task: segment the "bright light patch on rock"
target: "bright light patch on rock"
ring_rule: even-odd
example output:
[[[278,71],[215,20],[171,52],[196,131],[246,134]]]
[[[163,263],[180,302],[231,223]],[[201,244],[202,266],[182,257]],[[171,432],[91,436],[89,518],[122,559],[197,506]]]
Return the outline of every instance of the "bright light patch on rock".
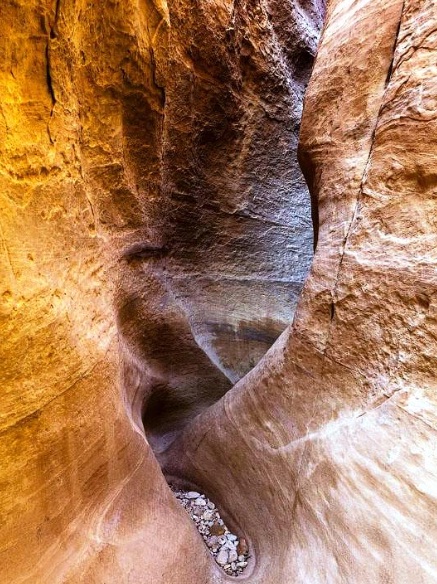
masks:
[[[204,495],[194,491],[185,491],[172,488],[177,499],[187,511],[194,522],[207,547],[217,563],[228,575],[235,576],[242,574],[248,564],[249,552],[247,543],[245,539],[230,532],[221,517],[214,503]]]

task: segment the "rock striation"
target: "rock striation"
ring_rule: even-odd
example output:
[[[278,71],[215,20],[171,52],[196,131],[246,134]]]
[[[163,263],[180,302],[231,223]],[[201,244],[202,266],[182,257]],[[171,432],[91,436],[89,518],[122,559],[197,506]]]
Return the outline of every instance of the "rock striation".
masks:
[[[13,584],[224,583],[232,580],[213,560],[191,520],[168,488],[157,459],[168,480],[185,491],[203,493],[217,504],[223,522],[249,546],[251,584],[432,584],[437,582],[437,460],[434,442],[437,426],[436,381],[436,107],[435,58],[437,47],[435,4],[432,0],[330,0],[305,105],[300,135],[299,159],[310,189],[318,247],[292,322],[261,361],[244,376],[291,316],[308,260],[309,222],[294,219],[304,210],[304,189],[292,159],[302,98],[324,6],[315,3],[152,3],[115,0],[111,2],[5,2],[2,8],[0,115],[2,397],[0,437],[1,483],[0,581]]]
[[[137,583],[196,582],[222,577],[188,518],[169,490],[144,435],[143,421],[155,450],[164,450],[188,420],[221,397],[263,354],[290,321],[311,257],[312,234],[306,187],[295,160],[303,94],[315,52],[323,12],[318,3],[240,2],[185,3],[180,1],[116,0],[109,2],[4,0],[0,28],[0,259],[1,377],[0,440],[1,472],[0,581],[10,584],[131,582]]]
[[[292,324],[254,370],[241,380],[223,399],[187,427],[181,441],[168,452],[165,464],[169,473],[181,473],[210,492],[212,498],[238,517],[241,532],[248,534],[258,557],[250,582],[316,584],[437,582],[436,538],[437,462],[434,444],[437,419],[435,364],[436,322],[436,158],[435,154],[437,87],[434,77],[437,45],[435,6],[432,2],[366,0],[362,2],[330,1],[317,59],[305,101],[300,142],[300,159],[311,190],[318,240],[315,257]]]

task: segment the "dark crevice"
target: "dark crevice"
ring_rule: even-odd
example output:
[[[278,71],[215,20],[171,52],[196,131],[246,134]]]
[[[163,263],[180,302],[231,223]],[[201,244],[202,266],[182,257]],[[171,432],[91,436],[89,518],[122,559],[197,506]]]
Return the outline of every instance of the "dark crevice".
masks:
[[[334,319],[335,315],[335,306],[334,302],[331,302],[330,309],[330,320],[332,321]]]
[[[165,108],[166,98],[165,88],[157,82],[157,66],[156,62],[155,55],[153,48],[150,48],[150,55],[152,71],[152,75],[153,83],[160,94],[160,99],[162,108]]]
[[[54,90],[52,77],[51,73],[50,54],[50,45],[51,44],[47,43],[46,48],[46,77],[47,85],[50,97],[51,97],[52,105],[52,109],[54,108],[53,107],[56,103],[56,99]]]
[[[168,249],[164,246],[154,246],[153,244],[145,243],[138,243],[133,245],[128,248],[123,252],[122,257],[128,261],[139,260],[154,258],[158,259],[168,254]]]
[[[50,39],[56,39],[58,36],[57,25],[59,17],[61,0],[56,0],[55,10],[54,23],[50,30]]]
[[[392,51],[392,57],[385,82],[385,88],[387,87],[391,79],[393,72],[394,64],[394,60],[396,48],[398,41],[400,31],[402,22],[402,17],[404,12],[405,4],[405,0],[404,0],[399,21],[396,32],[395,37],[394,43]]]
[[[52,68],[51,59],[51,41],[58,38],[58,33],[57,26],[60,12],[61,0],[56,0],[54,12],[54,19],[53,24],[49,26],[48,37],[48,41],[46,47],[46,80],[49,93],[52,103],[52,107],[50,117],[52,117],[53,113],[53,108],[57,101],[55,93],[51,69]],[[52,141],[50,134],[50,130],[49,132],[50,140]]]
[[[317,247],[319,231],[319,220],[318,201],[316,201],[314,197],[311,196],[311,216],[313,228],[313,249],[315,253]]]

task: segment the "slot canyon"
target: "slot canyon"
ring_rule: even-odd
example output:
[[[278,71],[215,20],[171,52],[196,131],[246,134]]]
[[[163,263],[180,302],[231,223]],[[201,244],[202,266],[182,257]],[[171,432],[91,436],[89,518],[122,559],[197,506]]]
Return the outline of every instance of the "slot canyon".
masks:
[[[437,584],[437,3],[433,0],[85,0],[3,0],[0,21],[0,298],[2,399],[0,409],[0,584],[223,584],[241,580],[250,584]],[[247,542],[245,569],[226,572],[212,556],[187,512],[191,500],[222,516],[231,541]]]

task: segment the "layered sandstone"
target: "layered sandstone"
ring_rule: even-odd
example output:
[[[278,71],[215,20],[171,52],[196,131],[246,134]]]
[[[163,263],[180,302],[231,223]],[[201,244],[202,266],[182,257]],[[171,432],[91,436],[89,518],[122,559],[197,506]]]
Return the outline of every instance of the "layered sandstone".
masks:
[[[57,4],[46,11],[39,2],[3,6],[1,125],[3,398],[1,440],[1,582],[190,583],[229,581],[209,556],[194,528],[171,495],[143,433],[141,415],[166,475],[204,491],[217,502],[229,526],[248,540],[253,556],[247,580],[252,584],[437,583],[436,538],[437,461],[433,442],[437,421],[435,389],[436,159],[435,8],[432,1],[331,0],[306,102],[301,135],[300,158],[311,192],[318,237],[316,254],[293,321],[265,357],[219,401],[207,409],[252,363],[239,364],[239,350],[254,359],[280,328],[284,294],[289,296],[295,272],[286,248],[293,214],[284,211],[288,192],[294,191],[294,166],[287,167],[283,152],[291,152],[310,49],[316,37],[310,25],[322,8],[297,4],[228,5],[216,2],[193,7],[128,2]],[[288,289],[274,285],[285,265]],[[235,285],[250,280],[253,294]]]
[[[300,156],[312,193],[318,240],[316,254],[293,323],[255,369],[239,382],[221,401],[187,427],[184,437],[164,461],[169,473],[183,473],[217,499],[251,540],[257,556],[250,582],[275,583],[432,583],[437,581],[436,541],[437,463],[434,441],[437,424],[436,383],[436,207],[436,108],[435,57],[437,49],[435,3],[369,0],[360,2],[331,2],[313,75],[305,101]]]
[[[156,450],[163,449],[185,422],[221,397],[265,352],[291,317],[311,257],[312,233],[306,189],[295,159],[303,93],[310,70],[321,23],[321,6],[264,2],[189,4],[177,1],[47,2],[6,0],[2,5],[0,50],[1,344],[2,403],[1,408],[0,581],[10,583],[102,582],[189,583],[223,578],[214,566],[190,522],[171,495],[145,437],[141,416]]]

